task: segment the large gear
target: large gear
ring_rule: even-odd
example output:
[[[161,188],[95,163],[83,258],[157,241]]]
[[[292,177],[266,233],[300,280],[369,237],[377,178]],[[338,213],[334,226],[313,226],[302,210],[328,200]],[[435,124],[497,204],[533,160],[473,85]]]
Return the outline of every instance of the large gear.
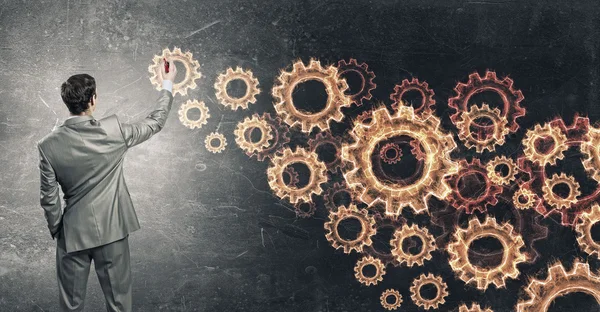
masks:
[[[205,146],[207,150],[213,153],[220,153],[225,150],[226,145],[227,147],[227,142],[225,137],[222,133],[213,132],[206,136],[205,141]],[[215,141],[219,142],[216,146],[213,142]]]
[[[402,301],[402,297],[401,295],[397,290],[393,289],[388,289],[384,291],[380,297],[380,300],[382,307],[389,311],[398,309],[401,305]],[[394,297],[394,301],[389,303],[388,298],[390,297]]]
[[[421,307],[426,310],[428,310],[432,308],[437,309],[440,305],[445,303],[445,299],[449,294],[447,290],[447,285],[440,276],[436,276],[430,273],[427,275],[422,274],[414,280],[410,288],[411,298],[416,305]],[[423,286],[429,284],[433,285],[437,288],[437,292],[435,297],[431,299],[427,299],[422,296],[420,291]]]
[[[434,106],[436,102],[434,98],[435,93],[428,85],[425,81],[421,82],[416,78],[412,78],[411,82],[407,79],[402,80],[401,85],[395,85],[394,89],[394,93],[390,94],[390,99],[393,101],[392,106],[393,110],[397,110],[399,106],[405,105],[402,98],[405,93],[409,91],[417,91],[421,93],[422,98],[421,105],[415,108],[415,113],[424,116],[433,114]]]
[[[172,52],[167,48],[163,49],[162,54],[153,56],[153,64],[149,65],[148,70],[152,75],[150,80],[157,90],[162,90],[161,64],[160,63],[163,58],[167,58],[171,60],[171,62],[181,62],[185,68],[185,76],[183,80],[177,83],[174,83],[172,87],[173,94],[187,95],[187,89],[194,89],[198,86],[194,81],[202,77],[201,73],[198,71],[200,67],[198,61],[193,59],[193,54],[189,51],[183,53],[180,48],[175,47]]]
[[[342,142],[340,138],[335,137],[329,132],[321,132],[316,134],[314,138],[309,139],[308,144],[311,151],[316,153],[318,148],[323,145],[328,144],[335,148],[335,154],[333,160],[325,163],[329,171],[333,173],[337,171],[341,167],[342,163],[341,158],[341,154]]]
[[[503,191],[502,187],[491,182],[488,178],[487,171],[478,158],[473,158],[470,163],[463,159],[459,163],[459,171],[455,174],[446,178],[452,190],[447,199],[456,209],[464,209],[469,214],[473,213],[474,210],[486,211],[487,206],[495,205],[498,202],[497,195]],[[461,191],[461,180],[468,188],[470,182],[467,177],[479,176],[483,181],[485,187],[477,197],[465,197]]]
[[[356,279],[362,284],[367,286],[371,285],[375,285],[379,282],[383,280],[383,276],[386,274],[385,266],[382,261],[378,259],[371,256],[365,256],[356,263],[354,268],[355,274]],[[366,276],[363,271],[366,266],[373,266],[375,269],[375,274],[372,276]]]
[[[487,163],[486,167],[487,171],[487,175],[490,181],[496,184],[501,185],[508,185],[515,180],[518,169],[517,165],[514,160],[505,156],[497,156]],[[498,167],[503,165],[507,167],[507,174],[503,175],[498,169]]]
[[[596,255],[600,260],[600,244],[593,239],[592,234],[592,227],[600,221],[600,205],[596,203],[591,208],[589,212],[585,212],[581,214],[580,218],[580,222],[577,223],[575,228],[577,235],[577,240],[580,247],[583,251],[591,256]]]
[[[260,118],[261,120],[265,120],[270,127],[273,138],[271,142],[269,142],[269,146],[259,151],[250,153],[246,153],[249,157],[256,156],[258,161],[263,161],[267,158],[272,158],[276,152],[284,148],[286,144],[290,142],[289,132],[289,128],[282,122],[281,118],[277,117],[273,117],[268,113],[264,113]]]
[[[571,271],[567,272],[561,263],[557,263],[548,268],[548,275],[546,280],[542,280],[532,279],[525,291],[530,299],[526,301],[519,301],[516,307],[516,312],[547,312],[552,302],[558,297],[577,292],[581,292],[593,296],[600,306],[600,276],[591,272],[590,268],[588,263],[582,263],[577,260],[575,260]]]
[[[242,121],[238,123],[236,129],[234,130],[235,140],[239,147],[247,153],[253,153],[261,151],[269,147],[269,141],[273,139],[272,130],[270,126],[266,120],[259,118],[258,114],[255,114],[251,117],[247,117]],[[251,137],[251,132],[256,129],[260,131],[260,139],[254,142]]]
[[[459,307],[459,308],[458,312],[493,312],[493,310],[489,308],[481,308],[479,304],[473,303],[472,303],[470,308],[465,304],[461,304]]]
[[[244,71],[241,67],[236,67],[236,69],[228,68],[225,73],[219,75],[214,85],[216,91],[215,95],[217,99],[223,105],[230,108],[232,110],[237,110],[238,108],[247,109],[249,104],[256,102],[256,96],[262,91],[258,88],[259,82],[253,75],[251,70]],[[244,96],[237,98],[230,95],[227,90],[227,87],[230,82],[236,80],[240,80],[244,82],[246,86],[246,91]]]
[[[472,105],[469,110],[461,113],[459,118],[455,124],[458,129],[458,136],[467,148],[471,148],[475,147],[476,153],[482,153],[485,149],[491,152],[495,151],[495,146],[505,144],[505,135],[509,134],[509,130],[507,126],[508,122],[506,117],[501,116],[501,111],[497,108],[491,109],[487,104],[483,103],[481,108],[476,105]],[[486,119],[492,122],[492,125],[484,127],[482,126],[477,126],[476,119]],[[475,132],[471,130],[473,127],[479,130]],[[491,133],[488,133],[488,128],[492,128]]]
[[[203,125],[207,124],[207,121],[210,116],[209,111],[204,102],[200,101],[193,99],[195,100],[189,100],[180,106],[180,108],[178,112],[179,118],[182,124],[187,127],[191,129],[197,128],[200,129]],[[190,120],[187,115],[188,111],[193,108],[198,109],[200,113],[199,119],[194,120]]]
[[[511,134],[517,131],[519,127],[516,119],[525,115],[526,111],[520,106],[520,102],[524,99],[522,92],[513,88],[513,80],[508,77],[503,78],[502,80],[498,79],[495,72],[487,70],[483,78],[476,72],[469,75],[469,79],[467,83],[458,83],[454,89],[457,95],[448,100],[448,106],[456,112],[450,116],[453,123],[457,123],[461,115],[461,113],[467,111],[469,102],[472,96],[478,93],[486,91],[494,91],[502,98],[503,106],[501,116],[507,120],[507,126]]]
[[[376,234],[375,221],[368,213],[367,209],[358,209],[356,205],[351,205],[347,208],[342,206],[338,207],[337,211],[331,211],[329,214],[329,221],[324,223],[324,227],[326,231],[326,238],[335,249],[343,248],[344,252],[349,254],[353,249],[357,252],[362,252],[364,246],[370,246],[372,243],[371,237]],[[355,239],[347,240],[341,237],[338,231],[339,222],[350,218],[357,219],[361,225],[361,230]]]
[[[376,85],[373,81],[375,77],[374,72],[369,70],[367,64],[365,63],[358,64],[356,59],[350,58],[351,59],[347,62],[343,60],[338,61],[338,74],[341,78],[346,72],[354,72],[358,74],[361,78],[361,89],[353,94],[347,94],[350,98],[352,102],[358,106],[360,106],[363,104],[363,100],[370,100],[372,97],[371,91],[375,89]]]
[[[307,202],[312,202],[312,195],[320,195],[322,192],[321,184],[327,182],[326,168],[324,163],[318,160],[318,155],[303,148],[297,148],[293,151],[290,147],[283,149],[282,153],[274,156],[267,171],[269,185],[277,197],[282,199],[287,197],[292,204],[296,204],[301,200]],[[283,173],[288,166],[296,163],[300,163],[305,165],[310,172],[310,177],[307,185],[300,187],[287,185],[284,181],[283,177]]]
[[[483,224],[476,218],[471,218],[467,229],[458,228],[454,234],[453,240],[448,246],[447,250],[450,256],[449,262],[451,267],[459,276],[459,278],[468,284],[474,282],[477,288],[483,290],[487,289],[489,285],[493,283],[497,288],[505,287],[505,280],[510,277],[514,279],[517,278],[520,272],[517,268],[517,264],[526,261],[526,256],[519,250],[526,245],[521,236],[513,231],[513,226],[508,223],[498,225],[495,219],[488,216]],[[472,242],[483,237],[492,237],[498,240],[503,246],[503,259],[501,264],[492,268],[483,268],[473,265],[470,261],[468,255],[468,251]]]
[[[588,131],[588,139],[581,144],[580,148],[582,153],[585,157],[583,161],[583,165],[586,170],[589,174],[591,178],[600,183],[600,128],[590,127]]]
[[[436,250],[435,239],[433,235],[431,235],[425,227],[420,227],[415,224],[409,226],[405,224],[402,228],[395,231],[394,236],[390,243],[392,247],[392,253],[400,264],[405,263],[409,267],[416,265],[422,266],[425,260],[430,260],[432,257],[431,253]],[[416,237],[421,240],[422,244],[421,250],[417,254],[413,254],[403,249],[403,241],[410,237]]]
[[[282,71],[276,82],[272,90],[272,95],[276,101],[274,105],[276,112],[283,118],[284,122],[291,126],[301,125],[301,131],[307,133],[311,132],[314,127],[318,128],[322,131],[329,129],[329,122],[332,120],[339,122],[343,119],[344,115],[341,111],[341,107],[351,106],[350,98],[343,93],[348,89],[347,80],[338,78],[338,71],[336,67],[330,66],[323,68],[318,60],[311,59],[307,68],[302,61],[296,61],[291,72]],[[325,108],[320,111],[313,113],[308,112],[297,109],[293,102],[292,95],[296,85],[310,80],[314,80],[319,81],[324,84],[328,96]]]
[[[566,136],[559,127],[553,126],[549,123],[547,123],[542,126],[538,123],[532,130],[528,130],[522,142],[524,147],[523,150],[525,157],[534,163],[536,163],[543,167],[548,164],[555,165],[557,160],[564,158],[564,152],[568,149]],[[546,151],[539,151],[540,144],[540,140],[544,140],[546,139],[551,139],[552,141],[551,148]]]
[[[428,212],[427,200],[431,195],[441,198],[445,198],[451,190],[444,180],[445,176],[456,173],[458,168],[457,164],[451,160],[449,154],[457,146],[451,135],[442,132],[439,119],[435,116],[431,115],[424,119],[414,114],[414,108],[403,105],[392,118],[385,107],[373,111],[373,120],[371,125],[355,124],[351,134],[355,141],[353,145],[344,144],[342,148],[342,159],[349,164],[344,173],[344,177],[349,186],[356,187],[362,201],[370,205],[377,201],[385,202],[386,212],[391,215],[399,215],[405,206],[409,206],[417,213]],[[383,182],[376,177],[373,168],[373,164],[370,157],[378,143],[397,136],[407,136],[419,141],[426,155],[422,174],[416,182],[409,184],[392,184]]]
[[[513,205],[517,208],[522,210],[527,209],[535,208],[539,199],[536,194],[527,188],[522,186],[514,193],[513,198]]]
[[[546,203],[550,206],[556,209],[560,209],[567,208],[574,204],[578,202],[577,196],[581,195],[579,188],[579,183],[575,181],[574,177],[561,173],[560,175],[554,174],[551,178],[545,179],[544,184],[542,187],[543,197]],[[569,190],[569,196],[563,197],[555,193],[553,190],[554,187],[560,184],[564,184],[568,186]]]

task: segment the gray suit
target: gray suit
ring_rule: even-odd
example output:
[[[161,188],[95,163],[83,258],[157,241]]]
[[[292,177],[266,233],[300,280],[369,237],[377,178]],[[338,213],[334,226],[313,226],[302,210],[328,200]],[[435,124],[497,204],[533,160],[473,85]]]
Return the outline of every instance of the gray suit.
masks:
[[[106,297],[109,311],[131,311],[131,281],[129,273],[129,259],[128,234],[141,228],[123,175],[123,160],[128,149],[147,140],[163,128],[172,106],[173,96],[170,91],[162,89],[157,100],[158,107],[144,119],[135,123],[121,123],[115,114],[98,120],[88,115],[70,118],[43,138],[37,143],[40,157],[41,191],[40,203],[44,211],[52,238],[57,237],[57,268],[62,310],[74,311],[82,309],[90,261],[94,259],[96,270]],[[63,192],[66,205],[63,214],[59,195],[59,183]]]

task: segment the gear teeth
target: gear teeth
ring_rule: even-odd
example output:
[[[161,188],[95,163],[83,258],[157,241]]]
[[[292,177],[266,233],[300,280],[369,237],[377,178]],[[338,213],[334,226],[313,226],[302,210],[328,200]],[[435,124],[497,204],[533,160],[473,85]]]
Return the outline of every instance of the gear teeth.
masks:
[[[583,251],[591,256],[595,254],[598,259],[600,259],[600,244],[593,239],[592,234],[592,227],[600,221],[600,205],[596,203],[592,206],[590,210],[581,214],[579,220],[579,221],[576,225],[575,230],[577,234],[577,241],[580,247]]]
[[[428,231],[427,228],[422,228],[414,224],[410,226],[405,224],[402,228],[395,231],[393,239],[390,242],[392,249],[391,253],[396,257],[397,262],[401,264],[404,263],[409,267],[416,265],[422,266],[425,260],[430,260],[432,257],[431,253],[436,250],[435,239]],[[418,237],[422,243],[421,251],[417,254],[413,254],[409,252],[405,252],[403,249],[403,243],[405,239],[411,237]]]
[[[411,298],[416,305],[421,307],[426,310],[428,310],[432,308],[437,309],[441,305],[445,303],[445,299],[449,294],[447,290],[447,286],[440,276],[438,276],[428,273],[428,275],[421,274],[419,277],[414,280],[410,289],[411,294]],[[426,299],[421,296],[420,291],[421,287],[429,284],[433,284],[437,288],[437,292],[436,296],[432,299]]]
[[[243,121],[238,123],[236,129],[234,130],[235,140],[239,147],[247,153],[253,153],[262,151],[267,148],[268,148],[273,137],[272,129],[266,120],[259,117],[258,114],[253,114],[252,117],[246,117]],[[261,136],[257,142],[253,142],[250,137],[251,132],[255,129],[260,130]]]
[[[366,285],[366,286],[379,284],[377,282],[383,281],[383,277],[386,272],[385,267],[381,260],[378,259],[371,256],[365,256],[359,260],[354,268],[355,274],[356,279],[362,284]],[[375,267],[375,274],[372,276],[365,276],[363,272],[363,268],[370,265]]]
[[[200,129],[203,125],[207,124],[208,118],[210,118],[209,110],[208,109],[203,101],[193,100],[189,100],[180,106],[178,113],[180,121],[183,125],[191,129],[195,129],[196,128]],[[200,112],[200,117],[196,120],[190,120],[187,115],[187,112],[193,108],[197,108]]]
[[[214,85],[216,98],[223,105],[230,108],[232,110],[237,110],[238,108],[247,109],[249,104],[256,103],[256,96],[262,91],[258,88],[259,82],[253,75],[251,70],[244,71],[239,65],[235,70],[228,68],[225,73],[219,75]],[[246,94],[241,97],[233,97],[228,94],[227,89],[227,85],[234,80],[241,80],[246,86]]]
[[[416,112],[414,113],[425,117],[425,116],[433,114],[434,110],[434,106],[436,102],[434,98],[435,94],[433,90],[429,88],[428,83],[424,81],[420,82],[417,78],[412,78],[412,80],[404,79],[401,84],[394,87],[394,93],[390,94],[390,98],[393,102],[391,107],[395,110],[398,110],[402,106],[406,106],[403,104],[402,97],[406,91],[417,91],[421,94],[422,98],[421,105],[413,110]]]
[[[376,234],[375,221],[372,216],[368,216],[366,209],[358,209],[356,205],[352,204],[347,208],[343,206],[338,207],[337,211],[331,211],[329,214],[329,221],[324,223],[324,227],[326,232],[326,238],[335,249],[343,249],[345,253],[349,254],[353,250],[357,252],[362,252],[364,246],[370,246],[372,243],[371,237]],[[349,218],[353,218],[359,221],[361,225],[361,231],[355,239],[351,240],[346,240],[341,237],[338,231],[338,226],[340,222]]]
[[[536,163],[543,167],[547,165],[556,165],[556,161],[564,158],[564,152],[568,149],[566,136],[559,127],[552,126],[549,122],[543,125],[537,124],[533,130],[528,130],[522,142],[524,147],[523,150],[525,157],[533,163]],[[545,138],[552,138],[553,144],[552,150],[546,153],[539,152],[536,147],[537,141]]]
[[[225,137],[223,134],[215,132],[211,132],[205,139],[205,146],[207,150],[213,153],[220,153],[225,150],[226,145],[227,147],[227,142]],[[215,146],[212,142],[216,140],[219,144]]]
[[[554,174],[550,179],[546,179],[542,188],[543,196],[544,199],[547,204],[556,209],[561,209],[568,208],[572,205],[577,203],[578,201],[577,197],[581,195],[579,183],[575,181],[574,177],[561,173],[560,175]],[[560,184],[566,184],[569,188],[569,195],[564,198],[554,193],[553,187]]]
[[[483,166],[478,158],[473,158],[470,163],[465,160],[461,160],[459,163],[459,171],[454,175],[447,177],[447,181],[451,191],[447,199],[456,209],[464,209],[468,214],[472,214],[474,210],[478,210],[482,212],[486,211],[488,206],[496,205],[498,201],[497,196],[504,190],[501,186],[491,182],[488,177],[488,170]],[[461,194],[459,186],[462,178],[468,175],[474,175],[476,174],[484,179],[485,187],[484,193],[476,198],[471,198],[465,197]]]
[[[339,87],[343,92],[347,91],[349,87],[346,80],[341,77],[344,73],[351,71],[360,75],[362,80],[361,89],[353,94],[346,94],[350,99],[351,103],[361,106],[364,100],[369,100],[373,97],[371,92],[376,88],[376,84],[373,81],[375,77],[374,73],[368,69],[368,65],[365,63],[358,64],[356,59],[351,58],[348,63],[344,60],[338,61],[338,66],[337,66],[340,84]]]
[[[158,90],[162,90],[162,80],[160,77],[161,66],[160,65],[161,60],[168,57],[175,61],[181,62],[185,68],[185,78],[180,82],[173,84],[173,95],[179,94],[183,96],[187,94],[188,90],[197,88],[195,80],[203,77],[199,70],[200,66],[197,60],[193,60],[193,54],[189,51],[183,53],[180,48],[174,46],[173,53],[167,48],[163,49],[161,55],[154,55],[152,62],[148,67],[148,71],[151,75],[150,80],[151,84]]]
[[[401,305],[402,301],[402,297],[401,295],[397,290],[393,289],[388,289],[384,291],[380,297],[380,301],[383,308],[390,311],[393,310],[397,310]],[[389,303],[387,297],[391,296],[395,297],[395,301],[391,303]]]
[[[459,306],[459,308],[458,312],[494,312],[489,308],[487,308],[483,309],[479,304],[473,303],[472,303],[470,308],[468,308],[466,304],[463,304]]]

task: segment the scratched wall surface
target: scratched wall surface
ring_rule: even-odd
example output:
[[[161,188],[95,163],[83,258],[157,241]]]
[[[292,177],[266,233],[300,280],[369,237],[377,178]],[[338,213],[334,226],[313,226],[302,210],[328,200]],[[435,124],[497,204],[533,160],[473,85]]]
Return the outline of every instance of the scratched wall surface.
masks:
[[[437,251],[424,268],[391,269],[381,285],[363,288],[353,277],[353,267],[359,256],[335,251],[324,238],[323,224],[327,214],[321,208],[313,219],[297,219],[289,206],[275,198],[266,181],[267,163],[248,159],[234,143],[233,128],[249,112],[232,112],[217,104],[212,86],[218,74],[233,65],[253,69],[263,91],[251,111],[274,113],[270,89],[279,70],[299,58],[317,57],[326,64],[351,57],[368,63],[377,76],[374,97],[387,103],[394,84],[413,75],[427,81],[436,93],[438,115],[448,124],[446,102],[458,80],[463,82],[472,71],[496,70],[500,75],[510,75],[524,94],[528,114],[521,122],[522,130],[559,115],[568,120],[577,112],[588,115],[593,123],[600,118],[599,13],[594,0],[570,5],[559,1],[536,5],[507,1],[247,1],[93,1],[89,0],[3,1],[0,9],[0,247],[0,311],[58,311],[54,242],[49,236],[39,202],[39,173],[35,143],[69,115],[59,95],[59,85],[71,75],[84,72],[96,77],[98,92],[97,118],[115,113],[124,121],[135,121],[151,111],[158,93],[150,83],[147,68],[154,54],[174,45],[193,52],[203,76],[187,97],[177,96],[165,129],[151,140],[130,150],[125,162],[125,175],[143,229],[131,235],[134,311],[380,311],[380,291],[392,287],[400,288],[404,297],[403,311],[419,311],[409,298],[409,282],[422,272],[435,271],[449,283],[450,295],[441,310],[450,311],[463,302],[477,301],[498,311],[512,311],[528,275],[541,274],[555,258],[568,262],[585,255],[577,249],[573,231],[546,219],[552,238],[535,245],[543,256],[534,264],[521,266],[523,274],[500,291],[492,287],[483,293],[455,279],[444,252]],[[203,129],[189,130],[177,118],[177,107],[190,97],[206,101],[212,117]],[[571,295],[554,304],[554,311],[600,311],[592,296]],[[225,134],[230,144],[222,155],[209,154],[204,147],[204,136],[217,129]],[[86,311],[104,311],[103,296],[94,273],[90,274]],[[590,258],[593,269],[600,264]]]

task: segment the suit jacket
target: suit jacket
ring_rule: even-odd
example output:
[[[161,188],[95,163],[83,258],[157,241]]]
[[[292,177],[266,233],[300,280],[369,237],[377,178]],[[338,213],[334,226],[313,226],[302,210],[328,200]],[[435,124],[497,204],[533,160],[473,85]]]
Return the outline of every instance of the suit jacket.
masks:
[[[40,204],[44,210],[50,232],[53,238],[62,229],[66,245],[67,253],[100,246],[118,240],[140,228],[139,222],[123,174],[123,160],[128,149],[147,140],[163,128],[172,106],[173,94],[164,88],[157,99],[157,108],[141,121],[133,123],[121,123],[115,114],[97,120],[92,116],[86,115],[69,118],[61,125],[37,142],[40,158],[39,167],[41,175]],[[59,183],[64,194],[65,206],[63,214],[59,195]]]

